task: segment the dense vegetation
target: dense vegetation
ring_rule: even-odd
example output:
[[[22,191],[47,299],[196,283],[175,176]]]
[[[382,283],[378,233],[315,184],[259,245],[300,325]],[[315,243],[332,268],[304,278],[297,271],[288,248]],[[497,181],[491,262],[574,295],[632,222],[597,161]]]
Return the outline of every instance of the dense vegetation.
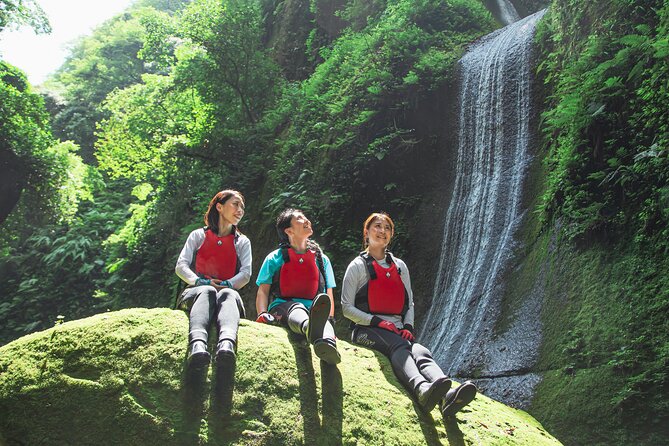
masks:
[[[349,229],[360,217],[353,191],[360,190],[375,200],[369,206],[404,208],[417,202],[408,188],[417,186],[410,178],[398,179],[385,168],[402,163],[390,160],[395,153],[414,158],[420,148],[411,127],[404,125],[415,101],[447,82],[465,44],[496,26],[480,3],[468,0],[436,1],[342,2],[338,29],[320,28],[318,22],[325,15],[318,1],[311,2],[310,19],[296,25],[305,27],[303,47],[311,59],[306,68],[311,74],[303,81],[292,81],[266,44],[290,11],[276,10],[279,2],[230,0],[226,1],[160,2],[137,2],[127,13],[115,17],[78,42],[60,71],[44,85],[55,136],[75,141],[90,170],[83,184],[80,207],[69,207],[69,219],[24,226],[22,236],[4,242],[2,282],[12,297],[1,309],[13,322],[2,329],[3,340],[52,323],[59,314],[71,319],[99,308],[117,308],[132,305],[170,305],[177,285],[170,270],[187,232],[199,224],[206,201],[221,187],[235,187],[249,195],[246,226],[261,243],[276,211],[287,205],[302,207],[318,225],[319,234],[333,254],[344,253],[341,263],[358,250],[357,234]],[[271,229],[265,237],[265,248],[274,242]]]
[[[547,176],[539,206],[545,227],[556,227],[562,247],[550,257],[556,271],[546,283],[548,296],[553,298],[546,310],[548,331],[540,367],[545,370],[560,369],[544,381],[534,408],[565,439],[574,442],[629,444],[635,442],[658,444],[668,437],[669,413],[669,328],[666,317],[669,311],[669,296],[666,272],[669,268],[669,18],[669,5],[661,1],[642,2],[619,0],[594,4],[565,0],[554,2],[540,29],[539,39],[543,53],[540,73],[548,96],[542,122],[546,152],[544,171]],[[554,407],[554,395],[582,404]],[[597,432],[597,425],[607,426],[605,437]]]

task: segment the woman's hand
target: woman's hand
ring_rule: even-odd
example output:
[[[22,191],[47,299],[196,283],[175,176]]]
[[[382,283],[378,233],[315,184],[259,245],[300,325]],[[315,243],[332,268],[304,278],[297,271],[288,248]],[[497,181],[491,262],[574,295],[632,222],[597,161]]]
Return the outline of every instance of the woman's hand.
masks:
[[[213,286],[218,290],[220,290],[226,288],[232,288],[232,286],[230,282],[226,280],[227,281],[223,281],[216,279],[212,279],[211,284]]]
[[[401,334],[402,338],[408,341],[413,342],[415,339],[415,335],[413,334],[414,330],[412,325],[407,323],[403,325],[403,327],[400,331],[400,336]]]
[[[263,312],[258,315],[256,322],[261,323],[270,324],[275,322],[275,320],[274,316],[267,312]]]
[[[377,326],[380,328],[393,332],[397,334],[400,334],[400,332],[395,325],[391,322],[384,320],[382,320]]]
[[[403,329],[399,331],[400,336],[404,339],[408,341],[412,342],[415,340],[415,336],[408,330],[407,329]]]

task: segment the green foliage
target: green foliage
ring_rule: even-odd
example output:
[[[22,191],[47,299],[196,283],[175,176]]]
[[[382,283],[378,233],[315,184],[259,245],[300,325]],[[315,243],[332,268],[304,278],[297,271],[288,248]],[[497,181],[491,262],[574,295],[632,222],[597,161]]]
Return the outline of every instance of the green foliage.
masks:
[[[154,10],[145,8],[119,15],[109,20],[95,30],[91,36],[84,37],[74,44],[66,61],[46,84],[46,90],[58,98],[53,122],[55,135],[63,140],[74,140],[82,149],[82,156],[89,163],[94,162],[93,149],[95,138],[96,123],[108,116],[99,108],[110,92],[141,82],[142,74],[160,71],[161,67],[157,64],[146,63],[137,56],[143,46],[145,37],[145,23],[163,16]]]
[[[579,2],[561,1],[554,4],[541,32],[544,57],[540,70],[552,95],[543,117],[543,129],[548,150],[548,185],[541,208],[546,217],[559,217],[564,220],[567,233],[572,237],[602,229],[614,232],[633,226],[640,238],[659,233],[668,236],[664,191],[669,179],[669,128],[666,111],[669,104],[667,49],[669,6],[661,1],[640,3],[624,0],[617,0],[585,7]]]
[[[123,90],[118,90],[108,96],[103,109],[110,117],[100,122],[96,155],[101,167],[113,178],[130,178],[139,183],[150,183],[157,187],[162,182],[164,171],[174,164],[175,156],[186,147],[202,141],[206,132],[211,131],[210,109],[192,89],[176,89],[171,77],[155,75],[144,75],[141,83]]]
[[[36,34],[51,33],[51,27],[46,15],[37,2],[33,0],[0,0],[0,31],[16,29],[26,25],[32,28]]]
[[[88,167],[82,189],[74,191],[75,182],[83,179],[74,177],[71,184],[59,193],[65,193],[68,199],[76,201],[85,198],[89,192],[95,201],[79,201],[76,214],[70,215],[68,220],[60,222],[54,221],[39,227],[23,225],[22,230],[28,234],[6,245],[6,250],[0,258],[0,292],[5,298],[0,306],[0,316],[6,321],[0,330],[0,342],[4,342],[35,330],[51,326],[59,314],[71,319],[91,314],[96,306],[102,304],[93,300],[96,289],[104,287],[107,279],[104,272],[105,265],[109,262],[102,243],[127,217],[123,204],[124,200],[114,184],[104,184],[95,172]]]
[[[97,173],[94,168],[85,164],[80,157],[76,154],[79,149],[73,142],[67,141],[55,145],[47,149],[47,155],[50,159],[46,163],[56,171],[64,173],[59,187],[53,192],[54,198],[58,204],[58,215],[65,221],[71,221],[77,213],[81,200],[93,200],[93,183],[97,178]]]
[[[14,67],[4,62],[0,62],[0,134],[0,157],[7,172],[2,179],[2,186],[6,194],[14,196],[18,202],[9,203],[9,207],[5,210],[3,196],[3,221],[11,211],[11,217],[2,225],[5,232],[2,238],[5,242],[13,236],[26,233],[22,227],[53,221],[67,220],[75,214],[78,201],[89,196],[84,185],[87,170],[76,153],[78,149],[73,143],[56,144],[51,135],[46,112],[42,98],[33,92],[23,73]]]
[[[560,274],[547,288],[550,295],[560,296],[549,302],[541,368],[553,371],[539,387],[533,410],[567,442],[626,444],[657,444],[668,435],[666,428],[669,412],[665,396],[669,391],[667,342],[669,330],[664,315],[669,307],[666,278],[669,226],[667,195],[669,176],[669,127],[667,123],[669,63],[664,51],[668,35],[669,6],[665,1],[639,2],[620,0],[591,4],[566,0],[554,2],[538,33],[544,58],[539,68],[549,97],[541,122],[547,149],[547,185],[540,207],[544,221],[556,220],[565,238],[583,240],[586,236],[601,235],[606,244],[596,243],[558,262]],[[555,395],[574,404],[555,408]],[[606,439],[596,434],[596,429],[608,432]],[[598,395],[586,402],[580,395]]]
[[[350,246],[358,246],[341,219],[354,218],[356,191],[364,190],[376,199],[368,206],[383,206],[390,211],[410,212],[401,198],[407,196],[408,179],[397,182],[398,188],[384,189],[385,184],[397,180],[395,166],[402,156],[416,156],[417,144],[411,127],[402,128],[414,104],[409,98],[419,98],[440,87],[452,76],[454,67],[466,44],[494,27],[491,17],[478,2],[458,1],[398,1],[378,2],[364,6],[358,2],[349,2],[340,15],[353,24],[329,46],[319,49],[323,61],[297,91],[290,95],[285,94],[279,109],[287,112],[290,125],[275,155],[275,166],[269,178],[272,197],[265,211],[267,216],[288,205],[305,208],[318,224],[319,233],[332,240],[335,255],[340,252],[350,255]],[[394,199],[397,205],[388,206]]]
[[[265,109],[272,103],[281,83],[278,68],[261,44],[264,32],[259,1],[237,0],[195,0],[185,10],[180,22],[180,34],[205,50],[201,53],[194,53],[194,62],[206,80],[201,87],[201,94],[212,103],[226,106],[224,112],[229,112],[230,108],[227,102],[233,100],[239,108],[241,115],[237,124],[242,125],[255,124]]]

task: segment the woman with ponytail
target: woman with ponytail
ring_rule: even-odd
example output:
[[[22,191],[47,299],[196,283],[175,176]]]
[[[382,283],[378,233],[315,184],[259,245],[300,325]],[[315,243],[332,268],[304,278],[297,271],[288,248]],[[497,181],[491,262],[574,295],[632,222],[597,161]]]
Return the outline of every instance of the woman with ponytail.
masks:
[[[240,317],[244,315],[244,307],[238,290],[249,282],[251,274],[251,245],[249,239],[236,228],[245,213],[244,198],[240,192],[233,190],[223,190],[215,195],[210,202],[204,217],[205,227],[191,232],[178,258],[175,269],[176,273],[188,286],[181,295],[178,306],[189,312],[189,343],[187,365],[189,369],[201,369],[208,366],[211,356],[207,347],[209,327],[215,321],[218,337],[215,352],[217,367],[234,370],[236,358],[237,331]]]
[[[344,316],[352,321],[352,342],[380,351],[389,358],[395,374],[417,399],[422,409],[429,413],[439,402],[441,411],[444,416],[452,415],[473,400],[477,391],[474,384],[469,382],[450,390],[451,382],[436,363],[428,349],[415,341],[414,330],[414,305],[409,272],[405,263],[387,250],[394,234],[394,223],[386,213],[373,213],[363,223],[363,252],[349,264],[343,279],[341,302]]]
[[[313,231],[311,224],[303,212],[295,209],[286,209],[277,218],[276,225],[279,241],[279,248],[267,255],[258,274],[257,283],[259,287],[256,300],[257,322],[264,323],[279,323],[296,333],[305,335],[314,348],[315,354],[328,364],[338,364],[341,360],[337,347],[333,324],[334,307],[333,302],[333,289],[336,285],[331,264],[328,258],[311,238]]]

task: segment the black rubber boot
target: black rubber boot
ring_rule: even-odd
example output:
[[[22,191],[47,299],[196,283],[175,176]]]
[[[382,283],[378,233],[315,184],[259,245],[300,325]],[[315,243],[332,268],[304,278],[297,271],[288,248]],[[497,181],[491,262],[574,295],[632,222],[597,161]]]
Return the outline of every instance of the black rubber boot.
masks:
[[[207,367],[210,362],[211,358],[210,354],[207,350],[207,345],[205,341],[199,340],[194,340],[190,342],[188,352],[187,365],[189,369],[201,369]]]
[[[441,377],[431,383],[424,383],[417,392],[418,400],[423,410],[428,413],[446,396],[451,386],[451,381],[446,377]]]
[[[331,302],[329,296],[326,294],[319,294],[313,301],[310,312],[308,324],[306,328],[306,336],[308,341],[313,344],[315,341],[323,338],[323,333],[326,322],[327,323],[331,310]]]
[[[223,339],[218,342],[216,350],[216,358],[217,364],[223,361],[227,361],[229,360],[234,362],[236,359],[236,348],[235,343],[231,340],[227,339]]]
[[[207,344],[208,332],[200,329],[192,329],[189,333],[189,344],[187,362],[187,367],[190,369],[201,369],[206,367],[210,362],[211,356],[207,350]]]
[[[477,392],[477,387],[471,381],[466,381],[466,382],[448,392],[441,402],[440,409],[444,417],[452,416],[474,400]]]

